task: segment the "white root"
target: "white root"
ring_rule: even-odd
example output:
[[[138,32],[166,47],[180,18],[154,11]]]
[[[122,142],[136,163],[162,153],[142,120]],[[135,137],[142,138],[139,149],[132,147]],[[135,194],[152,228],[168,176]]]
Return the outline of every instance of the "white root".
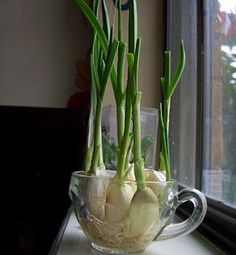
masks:
[[[160,198],[164,188],[165,188],[165,176],[161,173],[154,170],[145,170],[145,175],[147,182],[147,186],[142,190],[137,190],[137,185],[134,181],[135,179],[133,169],[130,169],[125,182],[119,182],[114,179],[104,184],[95,179],[90,181],[87,191],[87,196],[89,203],[89,209],[91,213],[90,220],[82,219],[81,224],[87,235],[89,235],[92,240],[106,246],[118,248],[138,249],[143,248],[151,242],[161,226],[160,219]]]
[[[102,220],[105,218],[105,206],[104,206],[106,199],[106,188],[107,188],[101,180],[90,179],[88,183],[87,190],[87,205],[90,212],[93,215],[99,219]]]
[[[87,182],[81,183],[81,191],[85,193],[85,197],[84,195],[86,201],[83,201],[87,204],[90,214],[93,215],[100,220],[104,220],[105,218],[105,213],[106,193],[107,189],[111,181],[110,180],[114,175],[114,171],[110,171],[106,170],[108,171],[97,171],[96,176],[99,178],[88,178]],[[108,178],[101,178],[99,177],[104,177],[103,176]]]
[[[151,243],[153,239],[156,235],[156,232],[159,226],[159,222],[151,229],[143,235],[133,237],[127,235],[130,234],[126,231],[128,230],[127,223],[121,222],[123,223],[113,223],[105,221],[101,221],[94,217],[91,217],[90,221],[82,219],[81,223],[82,227],[87,236],[94,242],[100,245],[107,247],[113,247],[117,249],[127,249],[138,250],[143,249]]]

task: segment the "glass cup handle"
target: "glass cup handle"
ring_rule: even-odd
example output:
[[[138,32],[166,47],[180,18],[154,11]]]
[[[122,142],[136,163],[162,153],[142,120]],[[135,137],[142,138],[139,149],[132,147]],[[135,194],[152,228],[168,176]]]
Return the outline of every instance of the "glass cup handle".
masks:
[[[188,201],[191,201],[194,207],[193,211],[190,217],[184,221],[179,223],[172,223],[168,225],[164,228],[162,232],[156,239],[157,240],[162,240],[186,235],[193,231],[200,225],[204,218],[207,210],[207,202],[205,196],[199,191],[195,189],[187,188],[181,191],[177,194],[177,198],[174,203],[173,209],[174,213],[178,207],[179,206],[184,203]]]

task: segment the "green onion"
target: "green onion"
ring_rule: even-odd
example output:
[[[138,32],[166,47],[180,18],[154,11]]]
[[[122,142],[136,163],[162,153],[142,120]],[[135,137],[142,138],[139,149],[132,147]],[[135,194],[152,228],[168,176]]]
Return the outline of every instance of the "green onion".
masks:
[[[169,136],[169,120],[170,116],[171,98],[173,94],[174,90],[175,90],[183,72],[185,64],[185,55],[184,44],[181,40],[180,51],[180,61],[174,75],[173,79],[171,79],[171,52],[166,50],[165,55],[165,66],[164,77],[161,78],[161,83],[163,91],[163,98],[164,96],[163,104],[163,108],[161,103],[159,109],[159,123],[160,129],[161,145],[160,160],[160,164],[159,168],[166,173],[166,179],[170,181],[170,168],[171,170],[170,161]]]
[[[185,54],[183,41],[180,46],[180,62],[172,78],[171,73],[171,51],[165,51],[165,66],[164,75],[161,79],[164,99],[158,110],[159,118],[161,147],[160,156],[160,170],[165,171],[166,175],[158,171],[144,170],[144,153],[142,149],[142,141],[146,144],[144,151],[152,144],[152,140],[142,140],[141,135],[141,120],[140,113],[142,93],[139,91],[138,80],[140,51],[141,47],[141,38],[138,37],[137,12],[136,0],[129,0],[128,39],[128,43],[124,42],[123,35],[123,23],[121,7],[121,0],[118,0],[118,6],[117,39],[115,39],[113,25],[110,25],[109,17],[105,0],[99,6],[99,0],[94,0],[91,9],[84,0],[75,0],[87,18],[94,30],[93,44],[91,56],[92,98],[91,102],[92,106],[90,120],[93,120],[92,138],[87,148],[83,165],[84,170],[87,175],[95,175],[104,168],[102,149],[102,136],[101,123],[104,97],[110,78],[116,103],[117,121],[117,167],[115,176],[105,188],[93,177],[87,185],[90,210],[101,222],[105,220],[102,231],[96,226],[96,234],[102,233],[106,229],[108,239],[114,236],[109,234],[115,230],[110,227],[116,226],[127,233],[120,233],[119,238],[135,238],[136,242],[141,236],[147,237],[148,231],[157,224],[159,215],[161,202],[159,200],[163,187],[156,182],[169,180],[171,176],[169,141],[169,125],[171,98],[184,70],[185,62]],[[98,205],[92,202],[94,198],[93,192],[99,193],[99,200],[104,201]],[[98,16],[101,7],[102,16],[101,23]],[[126,182],[126,180],[136,180],[136,183]],[[124,223],[125,229],[120,227]],[[112,225],[106,224],[111,221]],[[151,182],[147,184],[146,179]],[[127,76],[125,72],[127,68]]]

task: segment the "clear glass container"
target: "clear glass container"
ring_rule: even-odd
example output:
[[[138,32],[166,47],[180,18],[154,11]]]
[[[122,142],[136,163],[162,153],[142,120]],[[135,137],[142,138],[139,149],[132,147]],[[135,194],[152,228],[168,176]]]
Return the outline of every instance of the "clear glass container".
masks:
[[[158,116],[157,109],[151,108],[141,108],[140,119],[141,117],[141,129],[142,145],[141,143],[142,151],[142,156],[145,161],[145,168],[151,169],[155,169],[156,163],[156,146],[158,126]],[[117,143],[117,125],[116,112],[116,108],[112,106],[106,106],[103,111],[102,120],[102,126],[103,148],[103,153],[104,163],[107,169],[116,169],[117,163],[116,151]]]
[[[126,254],[129,252],[141,252],[155,240],[160,240],[188,234],[198,227],[202,221],[206,213],[207,205],[204,195],[199,191],[189,188],[178,192],[177,187],[177,182],[174,180],[166,182],[164,181],[146,181],[144,189],[137,189],[137,183],[134,181],[127,181],[119,182],[113,179],[115,172],[107,170],[101,172],[100,176],[88,176],[81,172],[73,172],[71,179],[69,192],[77,219],[93,248],[99,251],[112,254]],[[194,209],[192,215],[186,220],[180,223],[173,223],[176,208],[187,201],[192,202]],[[153,174],[152,170],[147,170],[145,174]]]

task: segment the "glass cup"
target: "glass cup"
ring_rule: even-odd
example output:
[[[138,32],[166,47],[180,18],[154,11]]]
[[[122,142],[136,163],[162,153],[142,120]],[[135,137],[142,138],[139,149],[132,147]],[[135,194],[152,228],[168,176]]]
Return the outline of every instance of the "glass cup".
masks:
[[[158,131],[157,133],[158,127],[158,114],[156,108],[146,108],[142,107],[140,111],[141,136],[142,139],[141,144],[142,159],[144,159],[144,163],[146,168],[155,168],[156,157],[157,137]],[[103,149],[103,155],[104,163],[107,169],[116,169],[117,165],[117,118],[116,107],[110,105],[105,107],[104,106],[102,117],[102,127]]]
[[[176,180],[166,181],[146,181],[144,189],[137,189],[137,181],[131,181],[119,182],[114,179],[114,171],[110,171],[106,170],[104,175],[98,176],[87,176],[80,172],[73,172],[70,181],[69,193],[77,219],[80,224],[83,231],[92,245],[92,247],[101,252],[116,254],[126,254],[129,252],[141,252],[155,240],[161,240],[181,236],[188,234],[197,228],[202,221],[206,213],[207,207],[207,203],[203,194],[195,189],[188,188],[178,192]],[[194,208],[190,217],[181,223],[174,223],[174,217],[177,207],[188,201],[192,202]]]

